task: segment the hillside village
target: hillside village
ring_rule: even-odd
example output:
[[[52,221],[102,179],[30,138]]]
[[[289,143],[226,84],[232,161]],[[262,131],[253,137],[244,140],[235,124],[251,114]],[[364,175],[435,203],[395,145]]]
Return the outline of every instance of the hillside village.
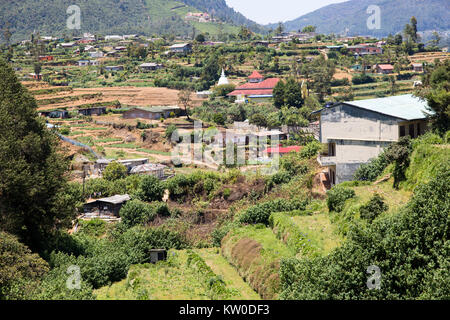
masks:
[[[56,142],[54,158],[40,158],[39,168],[53,172],[52,161],[66,163],[67,170],[43,183],[55,193],[46,209],[59,214],[49,221],[48,234],[21,231],[13,222],[0,230],[11,243],[19,239],[29,247],[22,252],[33,262],[33,277],[22,274],[29,284],[0,279],[0,299],[201,300],[318,299],[448,299],[448,290],[408,290],[410,283],[395,273],[416,268],[415,262],[403,259],[391,243],[400,243],[406,253],[418,250],[429,259],[414,271],[422,287],[432,288],[436,281],[448,284],[448,262],[443,243],[448,243],[449,128],[448,99],[450,54],[446,48],[423,44],[398,35],[381,38],[319,34],[312,25],[296,32],[285,32],[281,26],[264,37],[243,26],[233,36],[219,38],[206,32],[189,37],[85,34],[58,38],[34,32],[28,40],[1,46],[0,82],[5,94],[1,103],[20,90],[4,81],[16,81],[30,99],[40,136],[50,135]],[[386,270],[386,287],[379,291],[366,290],[366,267],[376,262]],[[398,234],[415,236],[428,223],[432,224],[433,236],[440,253],[408,242]],[[15,221],[5,209],[18,208],[28,194],[39,197],[43,194],[38,191],[15,196],[0,206],[0,222]],[[81,290],[68,290],[63,283],[68,265],[81,266]],[[324,287],[323,280],[333,276],[332,263],[350,272],[335,284]],[[207,13],[186,12],[185,20],[203,23],[218,21]],[[15,188],[0,186],[0,198],[13,193]],[[424,208],[426,201],[441,211],[433,215]],[[354,288],[347,278],[361,279],[361,287]],[[16,112],[5,101],[1,112]],[[10,178],[26,190],[28,183]],[[0,133],[6,135],[7,125],[0,126]],[[0,160],[8,157],[6,146]],[[37,227],[34,220],[26,229]],[[5,173],[9,165],[0,164]]]

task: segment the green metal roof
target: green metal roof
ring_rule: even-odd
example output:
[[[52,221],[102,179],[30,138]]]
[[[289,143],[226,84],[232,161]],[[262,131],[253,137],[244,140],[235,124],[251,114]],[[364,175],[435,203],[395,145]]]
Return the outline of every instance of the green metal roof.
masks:
[[[402,95],[382,98],[363,100],[342,102],[342,103],[353,106],[368,110],[398,118],[408,120],[422,119],[426,118],[426,113],[432,113],[427,108],[427,102],[420,99],[410,94]]]

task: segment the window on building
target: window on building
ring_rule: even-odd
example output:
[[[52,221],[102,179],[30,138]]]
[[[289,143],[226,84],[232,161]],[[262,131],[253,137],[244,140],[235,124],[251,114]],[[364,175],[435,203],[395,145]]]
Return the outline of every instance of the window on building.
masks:
[[[408,133],[411,138],[415,138],[414,126],[415,128],[414,124],[410,124],[408,129]]]
[[[417,136],[421,135],[422,134],[421,130],[421,126],[420,123],[417,123],[416,132],[417,132]]]
[[[336,156],[336,143],[329,143],[329,147],[328,154],[331,158],[332,157]]]
[[[400,126],[400,137],[402,137],[406,135],[405,128],[405,126]]]

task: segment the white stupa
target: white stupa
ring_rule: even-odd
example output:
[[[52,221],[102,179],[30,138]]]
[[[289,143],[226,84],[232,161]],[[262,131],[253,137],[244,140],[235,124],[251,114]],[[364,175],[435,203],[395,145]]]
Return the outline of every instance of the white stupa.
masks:
[[[222,73],[218,83],[218,86],[223,85],[228,85],[229,83],[229,82],[225,74],[224,69],[222,69]]]

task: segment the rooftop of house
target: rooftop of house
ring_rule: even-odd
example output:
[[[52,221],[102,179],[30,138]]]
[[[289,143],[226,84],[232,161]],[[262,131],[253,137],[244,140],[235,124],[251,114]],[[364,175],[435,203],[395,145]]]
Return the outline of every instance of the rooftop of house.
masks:
[[[181,109],[177,106],[145,106],[141,107],[136,107],[131,109],[139,109],[144,111],[155,112],[161,112]]]
[[[139,165],[134,167],[134,168],[129,172],[133,174],[138,173],[149,172],[161,170],[162,170],[168,167],[167,166],[160,164],[149,163],[147,164]]]
[[[431,111],[427,109],[428,103],[410,94],[402,95],[382,98],[343,102],[332,105],[328,108],[332,108],[337,106],[343,104],[375,112],[396,118],[409,121],[411,120],[424,119],[426,118],[426,113],[431,113]],[[320,112],[326,108],[325,108],[316,112]]]
[[[292,146],[284,147],[278,146],[280,147],[268,148],[267,148],[266,152],[269,153],[274,153],[283,154],[288,153],[293,151],[298,152],[300,151],[302,147],[300,146]]]
[[[247,78],[252,79],[262,79],[264,78],[259,72],[255,71],[253,71],[253,73]]]
[[[131,199],[129,195],[127,194],[123,195],[116,195],[111,197],[99,199],[92,200],[87,202],[88,203],[93,203],[98,201],[100,202],[104,202],[114,204],[118,204],[123,203],[130,200]]]
[[[390,70],[395,68],[390,64],[378,64],[378,67],[383,70]]]
[[[175,44],[169,47],[172,49],[181,48],[183,48],[191,45],[188,43],[183,43],[181,44]]]

